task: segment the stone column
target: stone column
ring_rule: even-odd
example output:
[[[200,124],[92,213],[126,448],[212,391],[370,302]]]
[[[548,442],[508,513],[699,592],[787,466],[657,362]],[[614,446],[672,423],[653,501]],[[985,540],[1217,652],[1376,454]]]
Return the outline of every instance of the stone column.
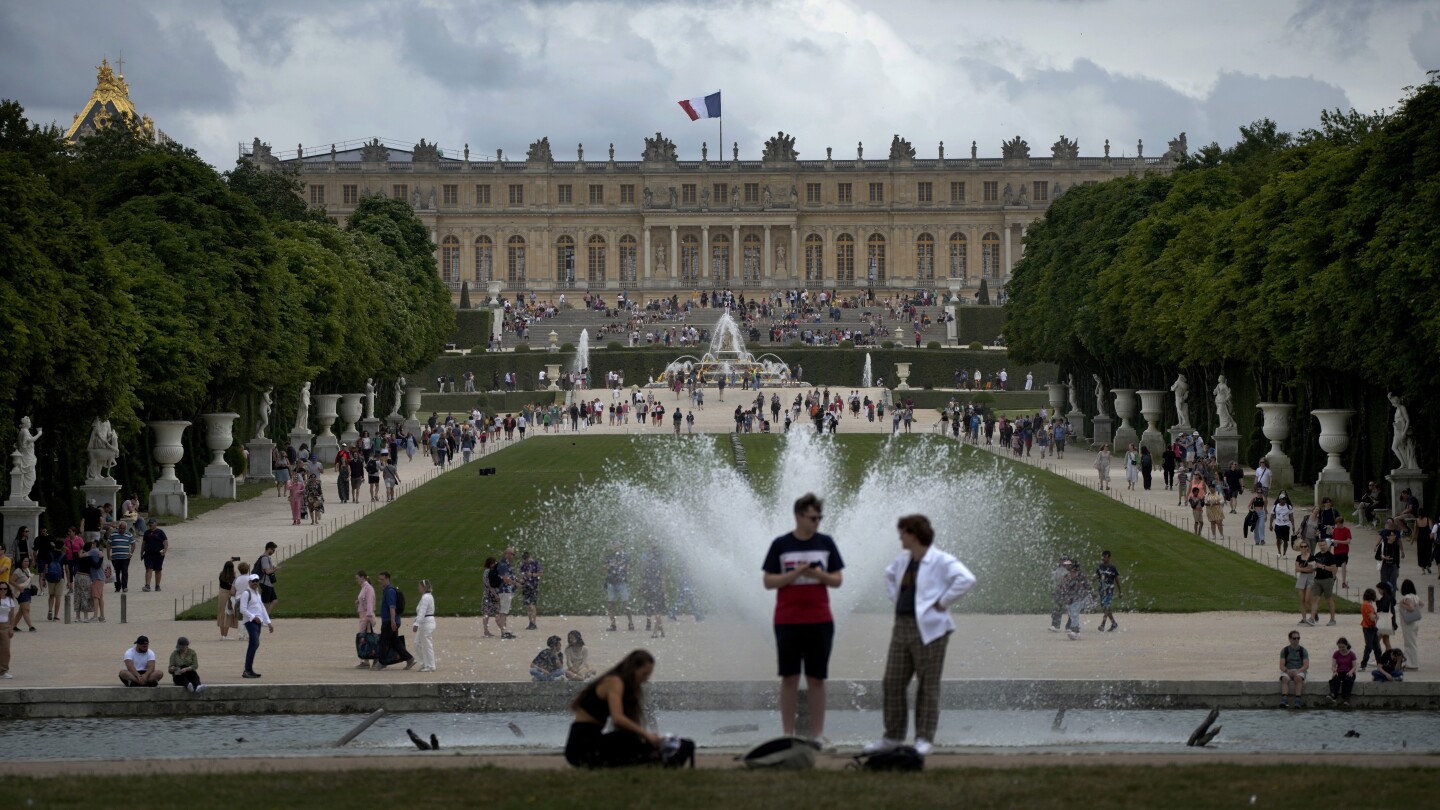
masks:
[[[762,283],[768,283],[774,276],[772,243],[771,238],[771,225],[766,224],[763,228]]]
[[[1141,413],[1146,421],[1146,428],[1140,437],[1140,443],[1144,446],[1149,448],[1153,459],[1158,459],[1164,448],[1164,438],[1159,430],[1161,419],[1163,414],[1165,391],[1157,390],[1141,390],[1137,392],[1141,400]]]
[[[1003,248],[1003,257],[1000,272],[996,274],[997,287],[1001,285],[1002,280],[1009,277],[1011,270],[1012,257],[1011,238],[1011,224],[1007,221],[1003,226],[1002,236]],[[1123,428],[1124,418],[1122,414],[1122,426]]]
[[[668,259],[669,269],[671,282],[671,286],[676,286],[676,280],[680,278],[680,271],[679,267],[681,258],[679,253],[678,232],[678,226],[670,225],[670,251]]]
[[[652,275],[652,258],[651,229],[649,225],[643,227],[643,278],[648,281]]]
[[[801,258],[799,255],[799,235],[797,225],[792,224],[789,229],[790,231],[790,251],[787,265],[788,271],[787,278],[796,279],[801,278]]]
[[[712,270],[711,261],[711,249],[709,237],[709,228],[708,224],[701,224],[702,233],[700,243],[700,278],[706,280],[710,279]]]
[[[1296,405],[1284,403],[1262,403],[1256,404],[1263,414],[1263,434],[1271,443],[1271,448],[1266,454],[1272,474],[1271,492],[1277,492],[1294,484],[1294,470],[1291,462],[1281,447],[1290,434],[1290,422]]]
[[[316,397],[318,403],[316,417],[320,425],[320,431],[315,437],[311,449],[321,462],[328,465],[333,464],[338,453],[339,443],[331,429],[338,417],[337,408],[341,395],[333,394],[323,394]]]
[[[205,425],[205,440],[207,449],[212,453],[212,459],[205,469],[201,483],[201,496],[208,498],[222,498],[232,500],[236,498],[236,477],[233,470],[225,460],[225,453],[233,443],[233,422],[240,417],[238,413],[228,412],[226,413],[211,413],[202,415]],[[269,467],[269,459],[268,454],[262,461],[263,466]]]
[[[1330,498],[1338,510],[1345,511],[1354,507],[1354,486],[1349,473],[1343,466],[1340,455],[1348,449],[1350,439],[1348,432],[1348,420],[1356,411],[1343,409],[1322,409],[1311,411],[1320,424],[1319,446],[1327,453],[1328,459],[1326,466],[1319,472],[1314,492],[1315,503],[1319,504],[1326,498]]]
[[[175,466],[183,457],[182,435],[191,422],[178,420],[164,420],[148,422],[154,436],[153,458],[161,465],[161,474],[152,487],[149,506],[150,513],[176,516],[182,521],[188,519],[188,496],[175,473]]]
[[[1129,420],[1134,417],[1136,404],[1134,389],[1110,389],[1115,399],[1116,414],[1120,420],[1120,426],[1115,430],[1114,441],[1111,448],[1113,454],[1117,454],[1128,448],[1129,444],[1138,443],[1139,437]]]

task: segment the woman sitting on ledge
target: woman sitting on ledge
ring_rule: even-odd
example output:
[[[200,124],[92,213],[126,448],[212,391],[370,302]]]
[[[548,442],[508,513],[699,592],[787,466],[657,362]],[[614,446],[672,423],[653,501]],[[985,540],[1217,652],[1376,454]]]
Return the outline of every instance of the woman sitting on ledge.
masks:
[[[660,737],[642,726],[643,685],[653,674],[654,658],[648,651],[634,650],[615,667],[603,674],[581,691],[572,703],[574,718],[565,749],[566,760],[574,767],[617,767],[646,764],[657,760]],[[615,730],[603,733],[608,719]]]

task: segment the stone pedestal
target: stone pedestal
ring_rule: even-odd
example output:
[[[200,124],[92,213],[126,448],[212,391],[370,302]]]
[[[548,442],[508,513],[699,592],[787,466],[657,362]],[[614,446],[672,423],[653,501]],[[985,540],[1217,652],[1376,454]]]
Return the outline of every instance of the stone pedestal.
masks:
[[[1070,438],[1071,442],[1077,444],[1086,435],[1085,424],[1085,415],[1082,411],[1076,410],[1072,410],[1066,417],[1069,423]]]
[[[308,430],[292,430],[289,434],[289,447],[293,448],[298,452],[302,446],[307,448],[307,452],[313,450],[314,438],[314,434]]]
[[[1410,489],[1423,506],[1425,502],[1424,486],[1427,476],[1423,471],[1413,468],[1396,468],[1385,478],[1391,484],[1391,493],[1390,506],[1392,515],[1397,515],[1404,509],[1401,500],[1401,492],[1406,488]]]
[[[1220,470],[1227,470],[1231,461],[1241,461],[1239,454],[1239,443],[1240,437],[1238,431],[1232,429],[1228,431],[1217,430],[1213,439],[1216,451],[1216,459]]]
[[[387,423],[392,430],[399,430],[405,423],[405,418],[399,414],[393,413],[387,416]]]
[[[271,462],[272,454],[275,447],[275,443],[267,439],[259,438],[250,440],[246,445],[247,455],[247,467],[245,477],[246,483],[265,482],[274,482],[274,477]]]
[[[1130,444],[1139,444],[1139,435],[1129,421],[1136,415],[1135,389],[1127,389],[1117,388],[1110,390],[1114,396],[1116,414],[1120,421],[1119,425],[1115,430],[1111,448],[1112,454],[1122,454],[1127,451]]]
[[[205,441],[207,449],[212,453],[212,459],[205,469],[201,482],[201,496],[208,498],[222,498],[232,500],[236,498],[236,477],[234,471],[225,460],[224,455],[233,443],[233,422],[240,417],[238,413],[211,413],[202,415],[205,425]]]
[[[88,479],[79,487],[83,494],[87,503],[92,501],[98,506],[103,507],[106,503],[111,504],[114,509],[115,515],[119,513],[118,493],[121,487],[112,477],[107,476],[96,479]],[[32,530],[32,538],[35,536]]]
[[[367,432],[370,437],[378,442],[381,432],[382,423],[380,419],[372,417],[362,419],[359,424],[362,435]]]
[[[338,417],[337,406],[341,396],[333,394],[323,394],[316,398],[318,404],[316,418],[320,426],[320,432],[315,436],[312,451],[322,463],[328,465],[333,464],[338,454],[339,441],[331,429]]]
[[[1272,493],[1287,489],[1294,485],[1294,471],[1292,462],[1284,452],[1282,446],[1289,435],[1291,418],[1296,405],[1284,403],[1262,403],[1257,404],[1263,415],[1262,433],[1271,443],[1271,448],[1265,455],[1272,473]]]
[[[151,513],[178,517],[182,521],[188,518],[188,496],[175,473],[175,466],[183,457],[182,435],[191,422],[178,420],[148,422],[154,436],[153,458],[161,465],[161,473],[151,490],[149,509]]]
[[[894,390],[910,390],[908,383],[908,378],[910,374],[910,362],[896,362],[896,373],[898,381]],[[897,334],[899,330],[897,327]]]
[[[421,429],[418,414],[421,404],[422,394],[425,389],[419,386],[408,386],[405,391],[404,401],[405,409],[408,414],[404,427],[409,434],[415,437],[418,443]]]
[[[560,390],[560,368],[559,364],[546,364],[546,375],[548,382],[547,390],[552,391],[556,391]]]
[[[39,516],[45,511],[38,503],[31,501],[16,501],[12,499],[0,508],[0,535],[3,539],[4,546],[12,551],[15,538],[20,527],[29,527],[29,535],[32,541],[39,535]]]
[[[1141,401],[1141,413],[1146,422],[1146,427],[1140,437],[1140,444],[1150,450],[1153,459],[1158,460],[1164,448],[1165,439],[1159,428],[1160,423],[1163,412],[1163,402],[1167,392],[1158,390],[1142,390],[1137,392]]]
[[[1344,467],[1340,457],[1349,446],[1348,420],[1356,411],[1343,409],[1312,410],[1312,415],[1320,422],[1319,446],[1328,454],[1327,463],[1317,477],[1314,495],[1317,504],[1322,502],[1324,498],[1330,498],[1338,510],[1346,511],[1353,508],[1355,495],[1353,482],[1348,471]]]
[[[1112,418],[1103,414],[1095,417],[1092,421],[1094,435],[1092,439],[1092,445],[1097,448],[1102,445],[1108,445],[1113,449],[1114,444],[1112,434],[1112,428],[1113,422]]]
[[[353,445],[358,441],[359,435],[357,424],[363,410],[362,400],[364,394],[356,393],[342,395],[338,410],[342,426],[342,431],[339,438],[342,443]]]

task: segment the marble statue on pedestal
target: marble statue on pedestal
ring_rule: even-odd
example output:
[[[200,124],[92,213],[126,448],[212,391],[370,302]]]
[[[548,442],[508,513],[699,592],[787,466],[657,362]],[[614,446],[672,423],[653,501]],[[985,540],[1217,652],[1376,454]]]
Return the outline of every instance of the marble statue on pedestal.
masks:
[[[776,272],[777,276],[784,277],[786,270],[786,248],[781,244],[776,251]]]
[[[1172,385],[1170,390],[1174,393],[1174,402],[1178,417],[1177,427],[1190,427],[1190,422],[1188,408],[1188,399],[1190,387],[1184,374],[1179,374],[1176,381]]]
[[[1105,398],[1106,391],[1102,382],[1098,374],[1092,374],[1092,378],[1096,386],[1095,391],[1096,415],[1101,416],[1108,415],[1106,407]]]
[[[311,402],[311,393],[310,395],[311,382],[308,381],[303,384],[298,397],[297,412],[294,427],[295,431],[302,431],[308,429],[309,410]]]
[[[1218,375],[1218,381],[1214,391],[1214,400],[1219,424],[1216,432],[1231,432],[1237,429],[1233,414],[1233,402],[1231,390],[1224,375]]]
[[[266,430],[268,429],[270,414],[273,404],[273,387],[263,392],[259,404],[257,424],[255,439],[264,439]]]
[[[394,402],[390,416],[400,416],[406,384],[406,378],[402,375],[395,380],[393,387]]]
[[[92,430],[87,447],[88,460],[87,479],[96,480],[109,475],[109,471],[115,464],[119,454],[118,436],[109,421],[96,418],[92,424]]]
[[[665,272],[666,266],[666,251],[665,246],[661,245],[656,248],[656,273],[662,276]]]
[[[1067,382],[1067,387],[1070,411],[1073,413],[1079,411],[1078,400],[1078,395],[1075,381],[1073,373],[1068,375]]]
[[[1400,462],[1399,469],[1412,470],[1419,468],[1415,442],[1408,410],[1399,397],[1392,393],[1387,395],[1391,404],[1395,409],[1393,420],[1394,435],[1392,442],[1391,449]]]
[[[376,390],[373,379],[368,377],[365,386],[365,403],[364,418],[373,420],[376,395]]]
[[[27,501],[36,481],[37,456],[35,447],[36,443],[43,435],[43,430],[37,428],[32,435],[30,431],[31,421],[27,415],[20,420],[17,436],[16,451],[19,455],[18,466],[20,474],[19,489],[10,493],[11,500]]]

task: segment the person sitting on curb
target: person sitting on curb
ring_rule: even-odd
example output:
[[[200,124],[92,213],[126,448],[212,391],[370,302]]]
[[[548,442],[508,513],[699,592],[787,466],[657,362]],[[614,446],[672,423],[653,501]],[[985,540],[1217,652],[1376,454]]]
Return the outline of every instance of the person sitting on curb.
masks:
[[[1300,632],[1292,630],[1289,635],[1289,644],[1282,648],[1279,659],[1281,696],[1280,707],[1285,708],[1291,705],[1288,697],[1293,684],[1295,699],[1294,708],[1303,708],[1303,688],[1310,662],[1308,651],[1300,644]]]
[[[1399,682],[1403,680],[1403,673],[1405,662],[1405,655],[1401,649],[1393,648],[1379,655],[1377,667],[1372,671],[1372,677],[1375,682]]]
[[[170,654],[168,670],[176,686],[182,686],[188,691],[193,693],[203,691],[206,687],[200,680],[198,673],[198,654],[190,647],[188,638],[181,636],[176,643],[176,649]]]
[[[124,668],[118,673],[123,684],[128,687],[157,687],[164,676],[158,671],[156,654],[150,649],[148,636],[141,635],[136,640],[134,645],[125,652],[123,659]]]
[[[543,682],[561,680],[565,679],[564,657],[561,648],[562,639],[556,635],[552,635],[547,640],[546,648],[538,653],[532,661],[530,668],[530,673],[534,681]]]

